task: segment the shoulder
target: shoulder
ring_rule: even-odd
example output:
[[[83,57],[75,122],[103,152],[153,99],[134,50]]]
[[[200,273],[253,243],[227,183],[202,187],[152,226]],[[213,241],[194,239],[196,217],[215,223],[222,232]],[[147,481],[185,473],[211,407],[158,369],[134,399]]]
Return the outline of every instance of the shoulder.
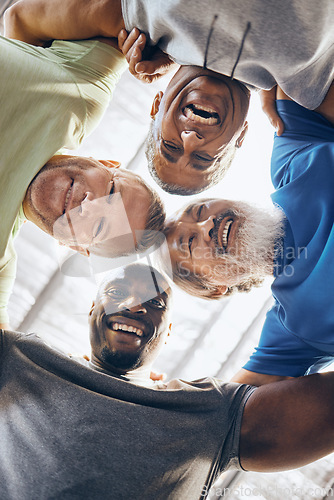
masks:
[[[63,65],[69,71],[80,70],[81,74],[91,74],[92,70],[97,73],[91,76],[101,78],[110,75],[111,72],[123,72],[127,67],[126,59],[120,51],[116,49],[113,43],[106,43],[106,40],[100,39],[71,41],[61,40],[55,40],[49,48],[43,49],[50,58],[54,58],[58,64]]]

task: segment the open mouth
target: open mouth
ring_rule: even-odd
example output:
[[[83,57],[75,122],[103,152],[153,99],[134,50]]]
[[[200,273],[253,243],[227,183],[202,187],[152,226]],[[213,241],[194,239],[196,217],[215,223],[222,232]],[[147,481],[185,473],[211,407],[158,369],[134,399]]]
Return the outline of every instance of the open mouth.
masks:
[[[63,214],[65,214],[67,207],[68,209],[70,198],[71,198],[71,194],[74,182],[74,179],[72,179],[70,186],[66,194],[64,202]]]
[[[228,247],[229,239],[231,235],[232,226],[233,226],[234,219],[230,217],[226,217],[228,219],[224,218],[219,228],[219,240],[220,244],[224,251],[226,251]]]
[[[189,119],[197,123],[208,125],[216,125],[220,123],[220,119],[218,113],[214,109],[207,106],[196,104],[187,104],[183,110],[184,115]]]
[[[119,332],[123,332],[127,334],[131,334],[136,336],[138,337],[142,337],[146,336],[145,333],[144,329],[138,327],[130,324],[117,321],[116,321],[111,317],[107,316],[106,321],[107,327],[111,330]]]

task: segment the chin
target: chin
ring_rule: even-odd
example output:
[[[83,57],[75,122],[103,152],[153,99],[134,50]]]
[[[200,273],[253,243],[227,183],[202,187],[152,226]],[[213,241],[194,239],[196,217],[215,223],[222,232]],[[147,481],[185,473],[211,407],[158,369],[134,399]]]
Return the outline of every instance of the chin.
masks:
[[[101,360],[104,366],[109,369],[109,370],[113,368],[117,370],[128,371],[133,370],[141,366],[141,358],[137,352],[129,352],[111,351],[107,348],[104,348],[101,354]]]

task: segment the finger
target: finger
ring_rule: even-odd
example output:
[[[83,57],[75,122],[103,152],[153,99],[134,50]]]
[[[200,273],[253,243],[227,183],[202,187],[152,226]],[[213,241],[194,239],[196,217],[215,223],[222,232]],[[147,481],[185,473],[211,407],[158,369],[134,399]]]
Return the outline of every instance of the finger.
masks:
[[[141,61],[142,53],[139,49],[135,47],[135,48],[131,50],[128,54],[132,53],[129,57],[129,55],[126,56],[127,61],[129,65],[129,69],[130,73],[136,76],[137,73],[136,68],[137,64]]]
[[[123,54],[125,54],[129,52],[134,46],[135,45],[143,49],[145,46],[146,42],[146,38],[144,34],[140,33],[140,31],[136,28],[134,28],[127,37],[123,44],[122,49]]]
[[[143,62],[138,62],[138,63],[135,68],[136,72],[141,73],[143,73],[147,75],[154,75],[158,73],[162,73],[164,70],[164,65],[159,62],[160,61],[141,61]]]
[[[119,32],[118,37],[118,43],[120,50],[123,50],[123,46],[128,36],[127,30],[123,29]]]
[[[281,135],[283,133],[284,129],[284,124],[277,112],[275,103],[267,103],[266,105],[262,107],[263,110],[272,126],[276,129],[277,135]]]
[[[284,131],[284,125],[283,121],[279,118],[277,121],[275,128],[276,128],[276,132],[278,136],[281,136]]]
[[[166,378],[166,374],[165,373],[161,373],[159,374],[151,370],[150,375],[151,380],[156,381],[164,380]]]

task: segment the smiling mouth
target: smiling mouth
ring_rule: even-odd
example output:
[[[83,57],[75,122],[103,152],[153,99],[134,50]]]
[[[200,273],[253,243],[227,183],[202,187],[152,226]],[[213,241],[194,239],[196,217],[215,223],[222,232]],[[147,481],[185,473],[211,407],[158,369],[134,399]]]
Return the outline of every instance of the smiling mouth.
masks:
[[[228,219],[223,226],[223,227],[220,228],[221,235],[220,239],[222,248],[223,248],[225,252],[227,250],[229,238],[231,233],[231,229],[234,221],[232,218],[228,218]],[[222,223],[223,225],[223,220]]]
[[[74,182],[74,179],[72,179],[70,186],[66,194],[65,201],[64,200],[64,205],[63,214],[65,214],[67,208],[71,197],[71,194]]]
[[[107,317],[106,323],[107,323],[108,328],[114,331],[127,333],[128,334],[132,334],[138,337],[144,337],[144,333],[143,329],[141,329],[132,325],[127,324],[114,321],[110,318]]]
[[[185,106],[183,110],[184,115],[189,119],[200,124],[211,125],[216,125],[220,123],[220,119],[218,113],[213,109],[207,106],[196,104],[190,104]]]

